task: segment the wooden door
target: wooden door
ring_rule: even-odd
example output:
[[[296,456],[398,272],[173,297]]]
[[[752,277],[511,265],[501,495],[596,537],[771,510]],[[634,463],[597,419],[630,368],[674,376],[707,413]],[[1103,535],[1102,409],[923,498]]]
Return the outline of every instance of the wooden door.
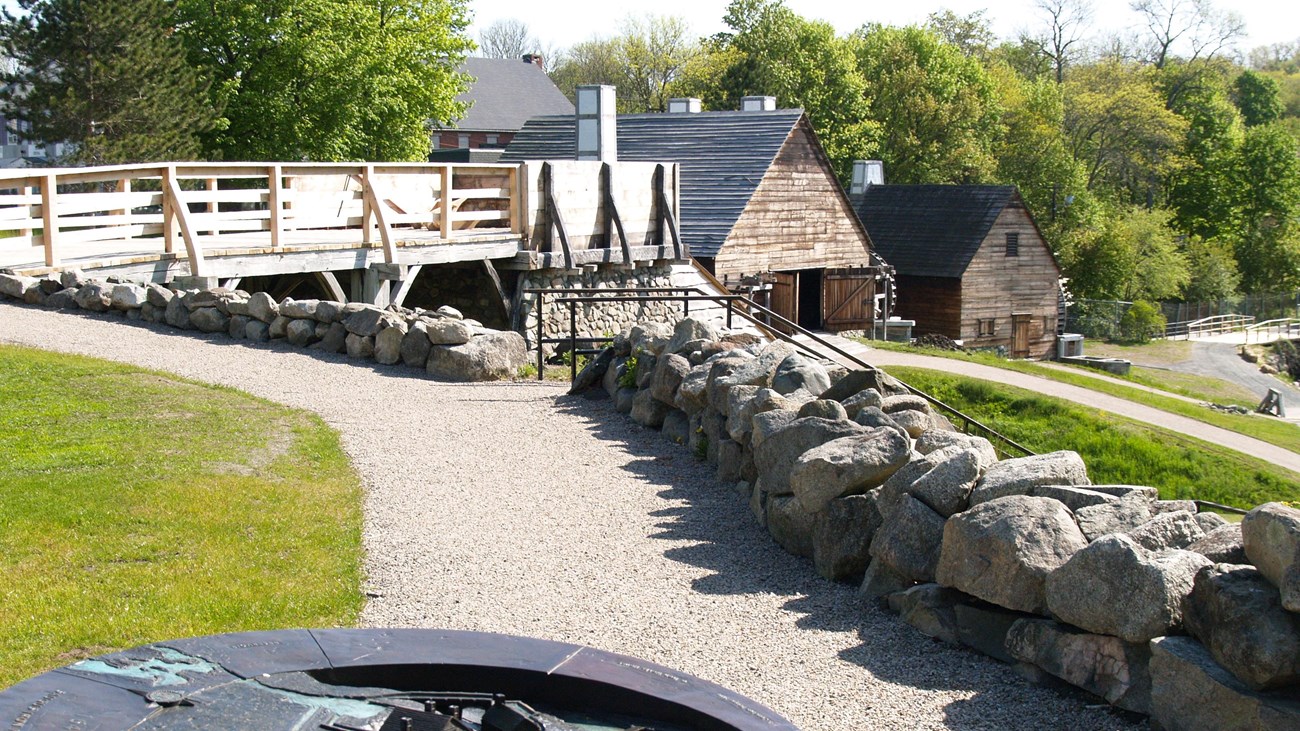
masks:
[[[1012,321],[1013,330],[1012,339],[1011,358],[1027,358],[1030,354],[1030,326],[1032,315],[1028,314],[1012,314]]]
[[[769,309],[788,320],[797,323],[798,319],[797,313],[798,292],[797,277],[796,273],[774,272],[772,276],[772,288]],[[771,326],[787,334],[793,332],[790,328],[780,323],[772,322]]]
[[[823,327],[828,331],[858,330],[871,330],[874,323],[875,276],[872,270],[863,268],[826,269],[823,279]]]

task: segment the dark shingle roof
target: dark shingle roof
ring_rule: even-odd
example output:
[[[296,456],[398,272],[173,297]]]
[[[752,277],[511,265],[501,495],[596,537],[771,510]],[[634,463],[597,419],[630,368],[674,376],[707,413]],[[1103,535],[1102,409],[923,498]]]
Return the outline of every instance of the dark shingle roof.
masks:
[[[715,257],[778,153],[803,116],[802,109],[761,112],[708,112],[689,114],[639,114],[619,116],[617,134],[618,158],[622,161],[679,163],[681,192],[680,233],[695,257]],[[501,162],[546,159],[573,159],[575,153],[574,118],[549,117],[530,120],[508,146]]]
[[[529,118],[541,115],[574,114],[574,107],[538,65],[514,59],[467,58],[459,70],[475,78],[468,91],[458,96],[457,101],[473,102],[464,117],[452,126],[464,130],[511,132],[519,129]]]
[[[863,195],[852,198],[853,205],[867,230],[875,251],[904,275],[961,278],[1003,208],[1020,197],[1015,187],[978,185],[871,185]]]

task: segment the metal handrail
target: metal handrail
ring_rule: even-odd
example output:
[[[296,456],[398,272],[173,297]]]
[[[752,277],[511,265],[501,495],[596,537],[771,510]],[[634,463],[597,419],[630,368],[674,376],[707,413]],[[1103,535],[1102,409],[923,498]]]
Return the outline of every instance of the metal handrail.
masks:
[[[598,296],[616,290],[604,289],[571,289],[562,291],[574,296],[562,297],[555,302],[567,306],[570,314],[570,351],[577,354],[576,309],[579,304],[630,301],[683,301],[688,308],[691,301],[708,301],[727,304],[729,328],[731,314],[737,313],[766,332],[817,358],[826,356],[790,335],[770,327],[773,321],[843,357],[863,369],[875,373],[881,373],[880,369],[862,360],[775,312],[740,295],[718,295],[705,293],[697,288],[660,288],[675,292],[688,289],[700,295],[657,295],[655,288],[634,289],[640,296]],[[894,378],[907,390],[943,412],[960,419],[967,434],[972,427],[991,441],[1011,448],[1023,456],[1033,456],[1033,451],[953,407],[899,379]],[[571,379],[576,380],[576,357],[571,362]],[[759,319],[751,310],[759,312],[767,321]],[[743,307],[733,307],[733,302],[743,302]],[[1011,454],[1003,448],[1003,454]],[[539,342],[539,364],[541,346]],[[540,307],[538,317],[541,322]]]

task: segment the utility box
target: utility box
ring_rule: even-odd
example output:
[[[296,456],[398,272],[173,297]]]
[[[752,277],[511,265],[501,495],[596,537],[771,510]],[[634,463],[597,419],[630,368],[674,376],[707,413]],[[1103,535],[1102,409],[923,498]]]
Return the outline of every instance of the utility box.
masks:
[[[1062,359],[1070,357],[1078,357],[1083,356],[1084,336],[1080,334],[1074,334],[1066,333],[1058,336],[1057,349],[1057,358]]]

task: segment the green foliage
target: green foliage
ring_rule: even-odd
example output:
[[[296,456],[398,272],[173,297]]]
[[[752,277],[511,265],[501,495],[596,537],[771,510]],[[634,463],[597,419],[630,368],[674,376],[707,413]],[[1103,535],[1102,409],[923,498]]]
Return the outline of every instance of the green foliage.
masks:
[[[1174,233],[1168,226],[1170,215],[1164,211],[1130,208],[1106,218],[1102,230],[1083,240],[1069,250],[1065,263],[1072,274],[1071,291],[1077,296],[1085,298],[1133,301],[1138,299],[1161,300],[1177,296],[1190,279],[1186,257],[1177,246]]]
[[[1189,302],[1205,302],[1219,300],[1232,296],[1237,291],[1241,278],[1231,247],[1223,242],[1192,237],[1185,244],[1183,248],[1188,263],[1189,281],[1183,292],[1183,298]]]
[[[235,392],[98,360],[0,346],[0,602],[0,688],[79,657],[172,637],[298,626],[346,626],[355,622],[361,607],[361,493],[359,479],[342,452],[338,435],[315,416]]]
[[[624,363],[623,370],[619,373],[617,381],[619,388],[636,388],[639,360],[636,353],[632,353]]]
[[[444,125],[464,113],[464,104],[454,101],[468,81],[455,69],[474,44],[465,34],[469,19],[464,0],[275,0],[250,5],[246,0],[176,0],[179,34],[188,49],[190,62],[214,78],[213,99],[224,108],[229,124],[206,139],[210,155],[235,160],[425,160],[430,148],[429,124]]]
[[[1236,246],[1237,261],[1242,275],[1242,289],[1247,292],[1280,291],[1300,286],[1300,195],[1300,143],[1277,124],[1248,128],[1242,144],[1238,174],[1241,219]]]
[[[214,129],[218,115],[207,96],[208,84],[202,73],[186,65],[180,41],[171,33],[171,4],[166,0],[19,0],[20,15],[4,10],[0,30],[0,44],[16,67],[0,76],[6,86],[0,94],[6,116],[30,123],[28,138],[48,144],[67,141],[75,147],[66,163],[103,164],[198,159],[202,151],[199,136]]]
[[[621,113],[666,112],[668,98],[675,95],[675,86],[700,52],[700,44],[692,37],[687,23],[681,17],[648,15],[642,18],[630,17],[624,20],[619,34],[611,38],[596,38],[576,45],[563,59],[552,74],[552,78],[560,89],[572,97],[580,84],[612,84],[618,88],[618,108]]]
[[[709,448],[709,437],[704,431],[702,427],[697,427],[695,431],[696,435],[695,447],[693,452],[696,459],[701,462],[706,461]]]
[[[1166,319],[1161,312],[1158,306],[1148,301],[1139,300],[1131,305],[1122,317],[1119,326],[1119,333],[1121,341],[1127,343],[1145,343],[1158,336],[1163,334],[1166,323]]]
[[[1233,97],[1247,126],[1256,126],[1273,122],[1279,119],[1284,111],[1279,85],[1274,79],[1251,70],[1246,70],[1240,74],[1233,83]]]

